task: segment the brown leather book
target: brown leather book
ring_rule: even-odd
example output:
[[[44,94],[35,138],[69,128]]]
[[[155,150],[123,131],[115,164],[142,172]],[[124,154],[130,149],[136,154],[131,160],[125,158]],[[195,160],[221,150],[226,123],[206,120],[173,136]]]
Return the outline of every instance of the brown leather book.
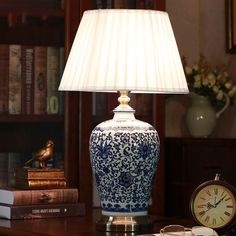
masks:
[[[47,47],[41,46],[35,46],[34,61],[34,114],[40,115],[45,114],[47,110],[46,106],[47,86]]]
[[[66,188],[67,186],[67,184],[66,179],[20,179],[16,178],[15,181],[15,186],[16,188],[25,189],[45,189],[62,188]]]
[[[35,179],[39,180],[37,179],[64,179],[65,177],[64,171],[63,169],[49,168],[42,169],[34,168],[30,168],[22,167],[24,168],[19,168],[17,169],[15,174],[16,178],[23,179],[31,179],[31,180]]]
[[[3,44],[1,45],[0,46],[0,87],[0,113],[8,113],[9,87],[9,45]]]
[[[78,189],[76,188],[51,189],[35,190],[22,190],[10,188],[6,188],[4,189],[0,189],[0,204],[17,205],[27,205],[48,204],[70,203],[77,203],[78,201],[79,196]]]

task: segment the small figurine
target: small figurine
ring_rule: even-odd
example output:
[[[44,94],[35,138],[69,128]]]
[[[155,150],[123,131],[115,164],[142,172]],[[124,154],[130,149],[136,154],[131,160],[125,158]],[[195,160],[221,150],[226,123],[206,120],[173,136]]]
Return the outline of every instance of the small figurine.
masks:
[[[45,147],[42,148],[38,151],[35,154],[31,159],[25,162],[24,166],[28,166],[34,161],[39,161],[39,167],[41,168],[45,168],[46,166],[46,161],[53,157],[54,145],[53,141],[49,140],[48,140]]]

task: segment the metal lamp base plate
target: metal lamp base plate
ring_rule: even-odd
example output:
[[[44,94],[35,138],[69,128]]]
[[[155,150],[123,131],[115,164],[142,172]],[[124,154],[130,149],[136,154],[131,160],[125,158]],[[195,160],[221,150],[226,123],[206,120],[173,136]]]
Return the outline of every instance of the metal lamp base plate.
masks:
[[[96,228],[98,231],[117,232],[136,232],[149,233],[152,231],[153,227],[153,223],[151,219],[147,216],[108,216],[102,215],[100,220],[96,223]]]

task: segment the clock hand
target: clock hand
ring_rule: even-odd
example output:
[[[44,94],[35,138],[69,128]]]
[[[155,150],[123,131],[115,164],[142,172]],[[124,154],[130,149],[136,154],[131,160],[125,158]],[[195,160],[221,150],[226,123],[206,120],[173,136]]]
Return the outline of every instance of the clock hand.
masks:
[[[214,204],[213,206],[209,201],[207,204],[207,208],[209,209],[214,208]]]
[[[215,208],[214,204],[213,206],[209,201],[207,204],[207,210],[205,212],[209,211],[210,209]]]
[[[223,201],[226,196],[227,195],[223,196],[218,202],[216,202],[214,207],[216,208],[217,205],[219,205],[219,203]]]

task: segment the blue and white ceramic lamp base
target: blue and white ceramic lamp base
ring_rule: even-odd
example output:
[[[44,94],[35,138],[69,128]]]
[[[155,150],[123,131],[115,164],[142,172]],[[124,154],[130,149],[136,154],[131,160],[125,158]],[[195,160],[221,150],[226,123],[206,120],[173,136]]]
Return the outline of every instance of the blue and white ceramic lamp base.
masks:
[[[107,220],[116,219],[116,225],[120,218],[121,225],[120,229],[124,228],[124,231],[135,231],[138,227],[130,226],[127,230],[127,225],[125,226],[124,218],[133,221],[134,218],[146,218],[148,215],[148,206],[151,194],[153,180],[155,175],[160,155],[160,143],[158,134],[154,127],[147,123],[135,119],[133,110],[126,111],[122,110],[114,110],[114,118],[104,122],[95,127],[91,134],[90,141],[90,156],[93,169],[101,202],[102,214]],[[107,231],[113,230],[111,226],[103,228]],[[149,223],[149,221],[143,220]],[[115,232],[117,227],[115,226]]]

